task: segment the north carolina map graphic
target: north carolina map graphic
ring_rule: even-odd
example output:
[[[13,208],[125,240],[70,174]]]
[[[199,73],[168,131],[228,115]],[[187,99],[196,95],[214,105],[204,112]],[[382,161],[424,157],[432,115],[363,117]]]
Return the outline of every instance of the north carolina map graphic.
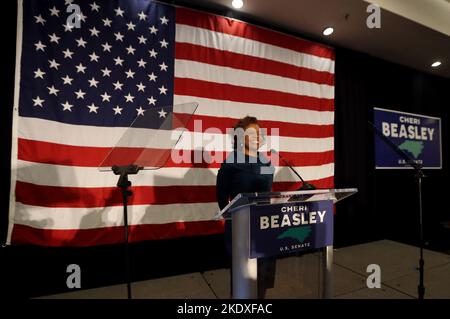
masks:
[[[400,144],[399,147],[401,150],[406,151],[413,155],[414,158],[416,159],[421,155],[424,148],[424,142],[422,141],[416,141],[406,140],[406,141]]]
[[[277,237],[278,239],[291,238],[298,240],[301,243],[310,235],[311,231],[311,227],[309,226],[302,226],[304,227],[300,227],[290,228],[282,233]]]

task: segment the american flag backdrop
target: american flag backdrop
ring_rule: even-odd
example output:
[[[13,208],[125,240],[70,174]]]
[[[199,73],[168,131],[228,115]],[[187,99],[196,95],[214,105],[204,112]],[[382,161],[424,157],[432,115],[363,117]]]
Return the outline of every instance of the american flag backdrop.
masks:
[[[328,47],[228,18],[145,0],[24,0],[19,2],[16,84],[13,131],[11,195],[8,241],[13,244],[32,244],[50,246],[84,246],[123,242],[123,210],[120,190],[116,188],[117,175],[98,171],[98,166],[136,116],[150,110],[159,110],[168,105],[195,102],[200,103],[193,119],[202,120],[202,129],[218,127],[223,133],[245,115],[257,116],[263,128],[279,128],[279,151],[282,156],[289,158],[305,179],[321,188],[333,188],[334,161],[334,50]],[[130,178],[133,184],[129,210],[130,241],[150,240],[223,232],[223,222],[211,220],[218,210],[215,195],[216,175],[221,163],[179,163],[169,160],[164,168],[153,171],[143,171]],[[275,172],[274,190],[294,190],[300,186],[295,177],[281,161]],[[80,19],[80,28],[71,24],[72,13]],[[82,11],[67,11],[69,4],[77,4]]]

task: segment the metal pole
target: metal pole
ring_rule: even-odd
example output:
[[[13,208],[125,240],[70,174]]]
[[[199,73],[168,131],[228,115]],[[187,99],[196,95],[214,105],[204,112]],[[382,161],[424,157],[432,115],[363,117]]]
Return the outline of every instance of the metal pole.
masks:
[[[232,293],[233,299],[257,299],[257,258],[251,259],[249,258],[250,248],[250,207],[246,207],[232,213],[232,283],[233,289]]]
[[[122,188],[123,196],[124,218],[124,232],[125,254],[126,271],[127,291],[127,298],[130,299],[132,298],[131,289],[130,266],[129,248],[129,244],[128,237],[129,239],[128,230],[128,223],[127,202],[127,197],[129,196],[129,192],[125,187],[123,190]]]
[[[423,246],[423,222],[422,199],[422,177],[419,172],[417,177],[418,179],[419,202],[419,219],[420,245],[420,249],[419,272],[419,276],[418,295],[418,299],[423,301],[425,292],[424,281],[424,269]]]
[[[127,295],[128,299],[132,299],[131,290],[131,280],[130,271],[131,273],[129,250],[129,244],[128,240],[129,236],[128,221],[128,216],[127,207],[128,197],[132,195],[132,191],[128,190],[132,183],[128,179],[128,175],[132,174],[133,175],[138,173],[143,167],[131,164],[132,165],[120,166],[115,165],[111,167],[115,175],[120,175],[117,185],[122,191],[123,202],[124,222],[124,233],[125,255],[126,276],[127,286]]]
[[[322,249],[322,263],[323,277],[322,298],[327,299],[333,299],[333,244]]]

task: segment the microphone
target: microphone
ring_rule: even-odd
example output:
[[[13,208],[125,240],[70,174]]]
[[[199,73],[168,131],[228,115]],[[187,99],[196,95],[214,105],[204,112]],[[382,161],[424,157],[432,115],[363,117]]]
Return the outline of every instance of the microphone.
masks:
[[[269,151],[274,153],[277,154],[278,157],[283,160],[286,164],[302,182],[302,186],[297,190],[315,190],[316,188],[315,186],[303,180],[303,179],[299,173],[294,169],[286,159],[279,154],[276,150],[272,149]]]

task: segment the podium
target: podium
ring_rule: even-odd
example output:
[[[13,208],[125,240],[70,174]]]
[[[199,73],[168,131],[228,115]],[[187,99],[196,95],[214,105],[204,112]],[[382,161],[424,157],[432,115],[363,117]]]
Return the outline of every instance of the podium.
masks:
[[[333,287],[332,280],[333,258],[333,204],[348,197],[357,192],[355,188],[347,189],[326,189],[283,192],[243,193],[239,194],[222,210],[214,218],[231,220],[232,226],[232,296],[236,299],[257,299],[258,258],[281,255],[315,249],[322,249],[322,263],[323,285],[322,298],[332,298]]]

